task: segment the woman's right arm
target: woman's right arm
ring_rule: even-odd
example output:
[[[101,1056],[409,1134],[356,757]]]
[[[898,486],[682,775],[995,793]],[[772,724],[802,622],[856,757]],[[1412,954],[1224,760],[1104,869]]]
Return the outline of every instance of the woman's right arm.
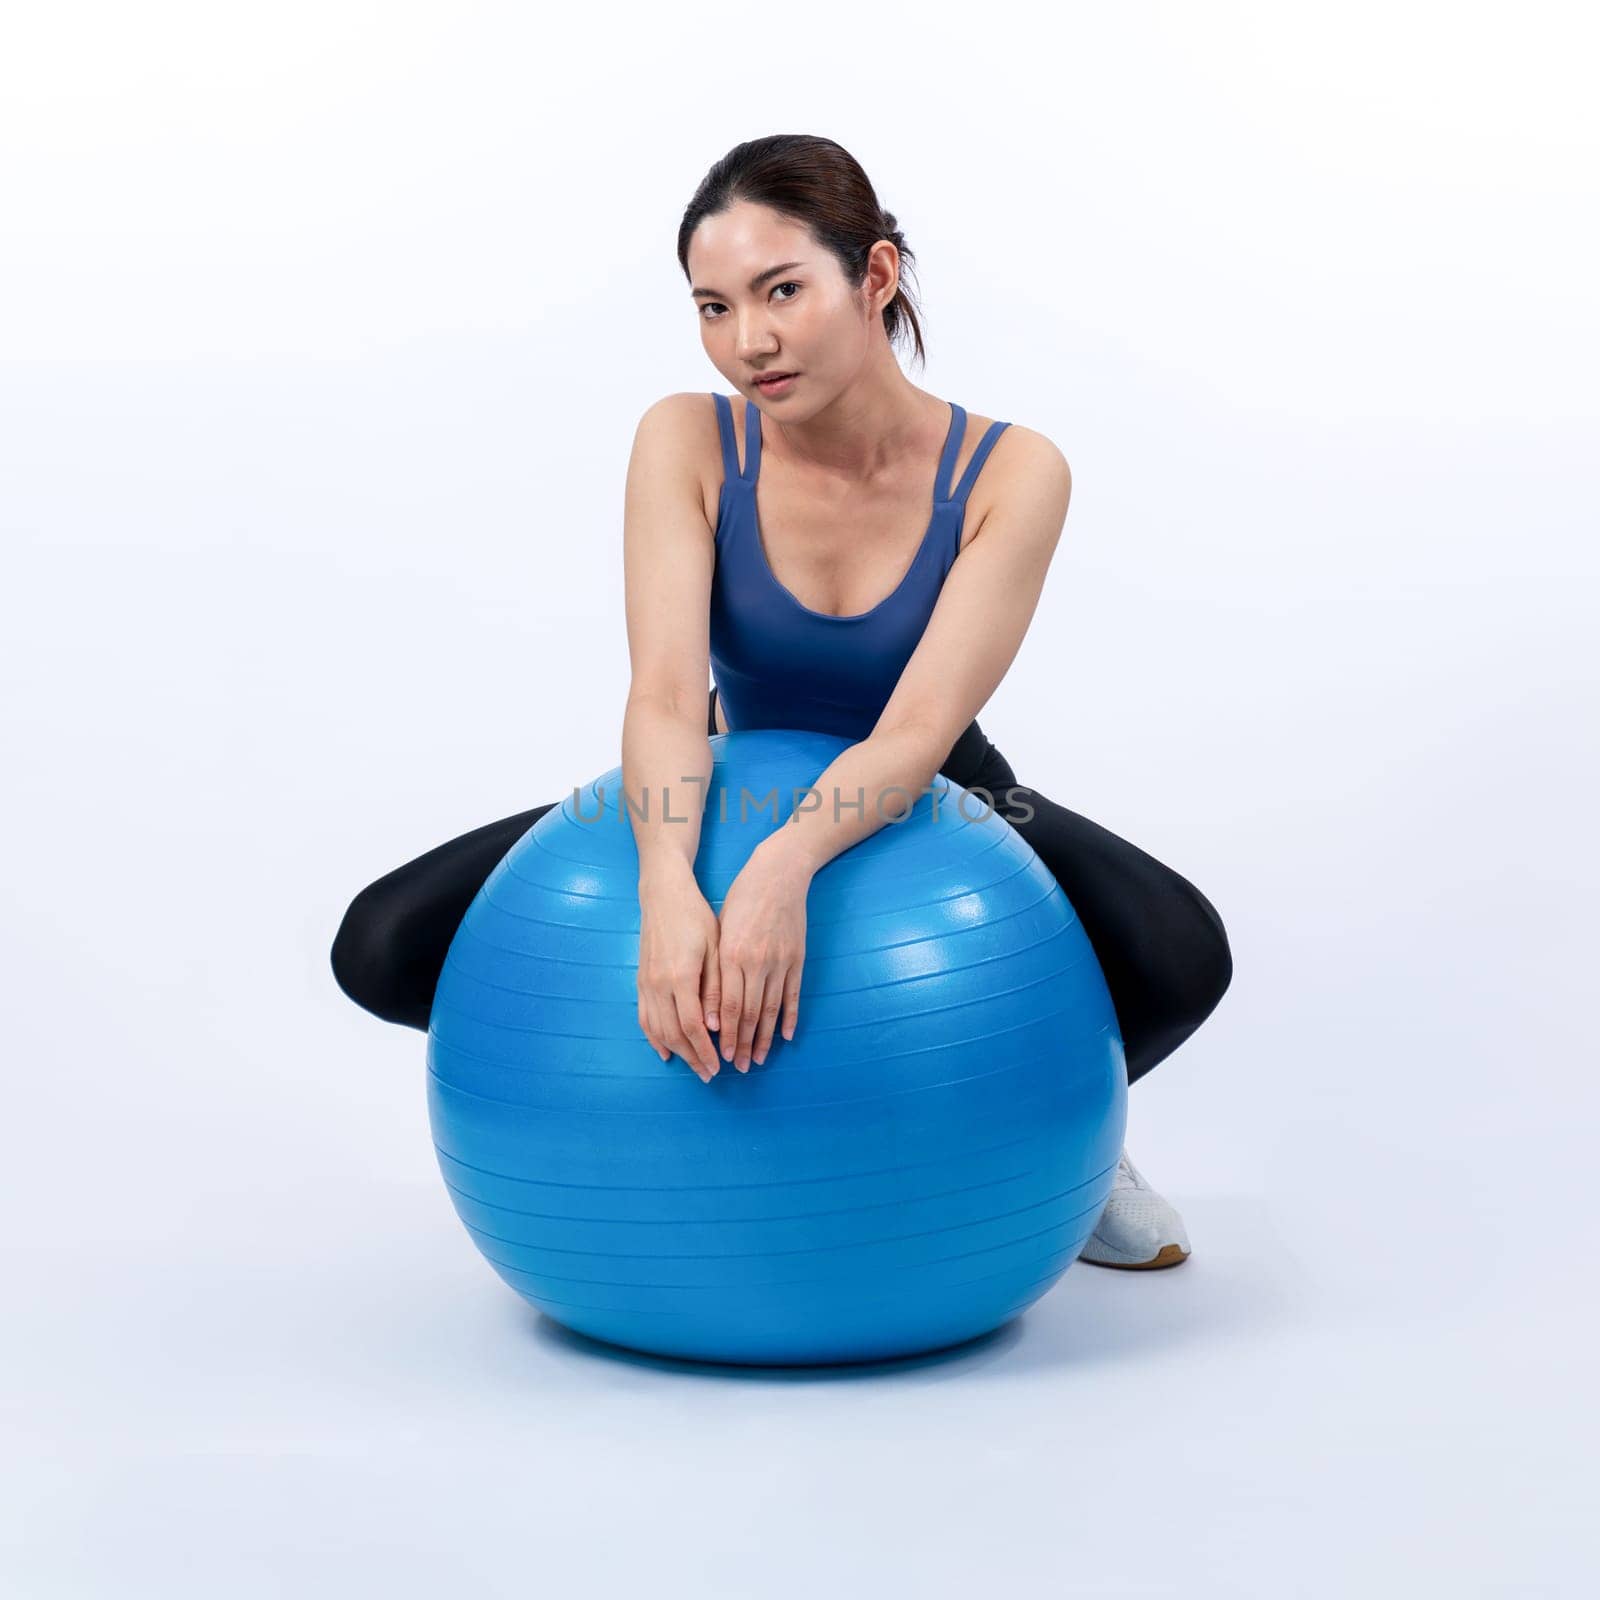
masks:
[[[624,535],[625,606],[631,677],[622,734],[623,783],[638,853],[641,924],[638,982],[640,1027],[664,1060],[679,1054],[707,1082],[721,1066],[707,1030],[718,1025],[718,921],[692,874],[712,764],[706,722],[709,664],[709,609],[715,536],[707,517],[696,460],[712,402],[708,395],[679,393],[653,403],[638,424],[626,480]]]

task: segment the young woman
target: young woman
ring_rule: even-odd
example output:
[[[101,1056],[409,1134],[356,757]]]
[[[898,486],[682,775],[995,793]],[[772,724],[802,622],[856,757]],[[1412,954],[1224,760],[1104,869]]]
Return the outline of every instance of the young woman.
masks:
[[[1102,827],[1023,785],[975,720],[1019,651],[1069,507],[1070,471],[1059,449],[1042,433],[975,416],[918,388],[905,377],[892,346],[908,333],[922,358],[922,332],[901,272],[915,258],[857,162],[830,139],[783,134],[739,144],[710,170],[684,214],[677,247],[707,356],[736,395],[677,393],[652,404],[638,427],[626,485],[624,553],[632,683],[623,721],[623,781],[631,796],[665,791],[671,804],[633,810],[640,890],[639,1026],[665,1062],[677,1054],[706,1082],[726,1063],[761,1065],[777,1028],[791,1038],[800,1019],[808,884],[825,862],[891,820],[939,774],[987,795],[1058,879],[1096,950],[1119,1018],[1130,1084],[1175,1050],[1213,1010],[1232,978],[1228,938],[1214,907],[1187,879]],[[426,1030],[436,980],[458,922],[489,872],[553,801],[443,844],[365,888],[348,909],[331,951],[336,980],[350,997],[382,1018]],[[692,874],[714,735],[759,726],[816,729],[854,740],[814,782],[821,795],[840,794],[761,843],[714,913]],[[1111,1267],[1166,1267],[1187,1259],[1190,1245],[1176,1213],[1122,1154],[1116,1185],[1082,1259]]]

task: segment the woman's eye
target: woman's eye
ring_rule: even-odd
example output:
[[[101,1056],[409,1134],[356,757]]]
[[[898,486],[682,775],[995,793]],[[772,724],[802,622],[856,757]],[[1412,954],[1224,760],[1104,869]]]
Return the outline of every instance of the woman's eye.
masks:
[[[727,309],[720,302],[705,302],[699,307],[701,320],[716,320],[716,318],[708,317],[707,313],[714,310],[719,312]],[[794,289],[797,293],[801,285],[792,280],[788,280],[775,286],[772,292],[775,296],[780,289]],[[787,295],[783,297],[785,303],[793,299],[795,295]]]

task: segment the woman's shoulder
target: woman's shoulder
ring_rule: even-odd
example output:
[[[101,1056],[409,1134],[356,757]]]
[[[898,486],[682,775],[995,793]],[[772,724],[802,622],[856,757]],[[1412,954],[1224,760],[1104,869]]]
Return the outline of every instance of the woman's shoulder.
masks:
[[[1061,501],[1063,516],[1072,485],[1071,469],[1063,450],[1045,433],[1021,423],[1008,422],[995,439],[989,456],[974,485],[972,497],[980,522],[990,509],[1003,505]],[[974,451],[995,420],[969,412],[968,430]]]
[[[1010,421],[998,433],[970,491],[964,523],[970,534],[963,534],[962,549],[997,528],[1006,542],[1014,540],[1044,549],[1048,562],[1064,525],[1071,494],[1071,473],[1064,453],[1044,432]],[[975,451],[996,420],[968,413],[968,442],[971,451]],[[961,461],[970,460],[969,451],[963,450]],[[957,472],[967,469],[958,461]]]
[[[662,396],[646,406],[636,428],[636,450],[642,446],[649,458],[661,464],[663,470],[691,475],[698,487],[702,508],[709,522],[714,522],[723,473],[718,420],[712,391],[678,391]]]
[[[707,456],[712,464],[720,467],[719,425],[714,391],[678,391],[660,397],[646,408],[638,425],[639,433],[691,452],[695,459]],[[742,399],[735,397],[731,403],[736,436],[742,438]]]
[[[1016,470],[1025,474],[1040,471],[1071,472],[1064,452],[1046,433],[1019,422],[1007,421],[996,441],[992,453],[997,463],[1006,462],[1005,472]],[[968,413],[969,434],[979,440],[993,425],[995,420],[975,413]]]
[[[714,437],[717,427],[713,391],[679,391],[664,395],[648,405],[640,417],[640,429],[648,426],[651,430],[693,434],[710,429]]]

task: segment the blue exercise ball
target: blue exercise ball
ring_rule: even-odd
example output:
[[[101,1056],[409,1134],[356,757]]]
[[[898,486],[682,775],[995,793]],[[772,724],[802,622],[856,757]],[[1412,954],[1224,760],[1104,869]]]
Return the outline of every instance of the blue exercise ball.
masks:
[[[457,1213],[495,1272],[526,1300],[569,1329],[636,1351],[725,1363],[814,1364],[886,1359],[952,1346],[994,1329],[1040,1298],[1076,1258],[1110,1192],[1126,1121],[1126,1069],[1113,1004],[1086,933],[1054,877],[1003,814],[1006,804],[937,777],[913,809],[826,863],[810,884],[798,1027],[791,1042],[776,1033],[765,1063],[702,1081],[679,1056],[662,1062],[637,1023],[638,861],[616,767],[541,817],[492,871],[459,925],[435,990],[428,1044],[430,1122],[439,1162]],[[714,910],[756,845],[781,825],[849,740],[800,730],[750,730],[712,737],[713,763],[694,874]]]

